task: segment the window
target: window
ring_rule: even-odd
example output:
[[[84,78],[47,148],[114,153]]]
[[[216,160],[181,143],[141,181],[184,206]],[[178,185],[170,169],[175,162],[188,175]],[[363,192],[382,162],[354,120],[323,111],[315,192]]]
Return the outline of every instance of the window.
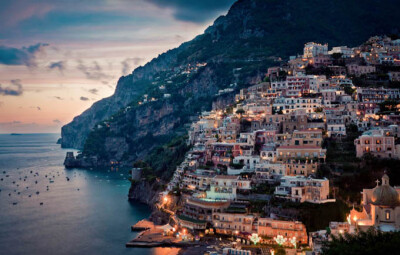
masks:
[[[388,210],[386,211],[385,212],[385,218],[386,220],[390,220],[390,211]]]

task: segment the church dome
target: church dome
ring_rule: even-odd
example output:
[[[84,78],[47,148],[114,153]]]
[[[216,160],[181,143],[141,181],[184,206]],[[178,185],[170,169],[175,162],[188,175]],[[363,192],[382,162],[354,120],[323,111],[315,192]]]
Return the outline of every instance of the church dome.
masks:
[[[389,177],[385,174],[382,178],[382,185],[375,188],[374,189],[371,200],[372,200],[372,204],[379,206],[393,207],[398,206],[400,205],[399,195],[397,191],[392,187],[389,184]]]

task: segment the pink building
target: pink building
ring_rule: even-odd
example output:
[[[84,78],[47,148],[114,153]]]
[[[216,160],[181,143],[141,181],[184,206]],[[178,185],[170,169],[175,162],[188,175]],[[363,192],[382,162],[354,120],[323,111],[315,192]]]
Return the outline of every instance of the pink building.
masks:
[[[306,76],[288,76],[286,80],[286,88],[285,95],[288,96],[300,97],[303,93],[309,92],[310,88],[310,78]]]
[[[332,59],[330,55],[319,54],[319,55],[312,57],[312,58],[309,63],[315,67],[317,68],[320,67],[325,67],[333,64]]]
[[[363,74],[373,73],[376,72],[376,67],[374,66],[365,66],[354,64],[349,64],[351,65],[347,65],[348,74],[350,75],[359,76]]]
[[[389,135],[389,133],[385,133],[383,129],[373,129],[363,133],[359,138],[354,141],[356,148],[356,156],[361,158],[364,154],[369,153],[377,157],[384,158],[398,158],[396,150],[395,141],[394,137]]]

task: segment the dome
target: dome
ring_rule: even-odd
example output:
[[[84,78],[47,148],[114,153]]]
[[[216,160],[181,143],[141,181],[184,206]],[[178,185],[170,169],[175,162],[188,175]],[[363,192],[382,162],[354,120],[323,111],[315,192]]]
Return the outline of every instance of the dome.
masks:
[[[382,185],[375,188],[374,189],[371,200],[372,200],[372,204],[379,206],[395,207],[400,205],[399,195],[397,191],[392,187],[389,184],[389,179],[387,175],[385,174],[382,179]]]

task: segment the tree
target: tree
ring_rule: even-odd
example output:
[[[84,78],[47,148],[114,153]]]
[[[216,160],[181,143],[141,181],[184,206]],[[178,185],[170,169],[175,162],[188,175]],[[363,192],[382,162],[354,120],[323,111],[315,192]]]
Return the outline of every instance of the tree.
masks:
[[[239,108],[236,112],[237,115],[238,113],[240,120],[242,117],[242,115],[246,112],[244,110],[240,108],[240,110]]]
[[[367,231],[361,231],[355,234],[348,234],[336,236],[332,236],[332,241],[325,242],[323,246],[322,251],[323,255],[332,255],[336,254],[347,255],[377,255],[398,254],[398,245],[400,242],[400,232],[384,232],[371,228]]]
[[[277,255],[286,255],[286,252],[284,248],[278,248],[276,254]]]

